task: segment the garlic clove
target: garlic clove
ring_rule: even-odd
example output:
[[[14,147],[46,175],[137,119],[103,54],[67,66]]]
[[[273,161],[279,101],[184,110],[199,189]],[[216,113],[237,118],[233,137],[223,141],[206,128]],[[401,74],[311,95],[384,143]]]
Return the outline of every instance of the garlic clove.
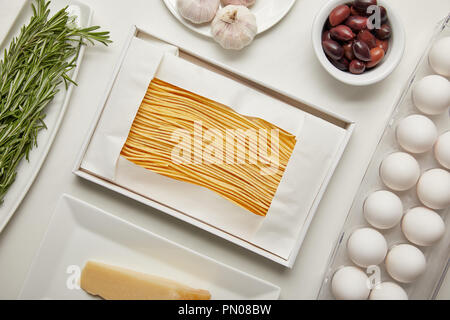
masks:
[[[177,0],[177,8],[180,14],[186,19],[193,23],[198,24],[205,23],[211,21],[215,16],[220,4],[220,0]]]
[[[255,4],[256,0],[221,0],[221,2],[223,6],[232,5],[242,5],[248,7],[249,7]]]
[[[212,34],[214,38],[222,47],[226,49],[239,50],[251,43],[256,35],[257,31],[256,17],[247,7],[240,5],[239,6],[233,5],[228,5],[218,11],[212,23]]]

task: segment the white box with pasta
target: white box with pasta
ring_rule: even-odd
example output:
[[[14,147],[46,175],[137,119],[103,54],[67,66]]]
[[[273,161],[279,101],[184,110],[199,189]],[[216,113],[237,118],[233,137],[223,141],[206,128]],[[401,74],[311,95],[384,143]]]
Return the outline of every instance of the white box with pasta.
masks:
[[[292,267],[308,228],[328,183],[344,151],[353,130],[354,123],[337,115],[263,84],[217,62],[203,58],[177,45],[134,26],[125,46],[95,120],[84,144],[74,170],[75,174],[176,217],[250,250],[287,267]],[[295,137],[295,143],[284,171],[264,216],[253,213],[208,188],[169,177],[148,169],[134,161],[130,161],[121,153],[150,84],[154,78],[213,102],[230,108],[234,112],[249,119],[261,119]],[[255,192],[249,190],[247,197]]]

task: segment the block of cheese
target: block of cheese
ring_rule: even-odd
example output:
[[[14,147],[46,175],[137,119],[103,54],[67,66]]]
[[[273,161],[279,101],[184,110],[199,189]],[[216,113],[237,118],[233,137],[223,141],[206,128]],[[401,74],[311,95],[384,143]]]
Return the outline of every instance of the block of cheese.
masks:
[[[155,276],[142,273],[116,266],[109,265],[104,263],[92,261],[88,261],[82,271],[80,283],[81,288],[92,295],[97,295],[108,300],[209,300],[211,297],[210,293],[206,290],[195,289],[174,281]]]

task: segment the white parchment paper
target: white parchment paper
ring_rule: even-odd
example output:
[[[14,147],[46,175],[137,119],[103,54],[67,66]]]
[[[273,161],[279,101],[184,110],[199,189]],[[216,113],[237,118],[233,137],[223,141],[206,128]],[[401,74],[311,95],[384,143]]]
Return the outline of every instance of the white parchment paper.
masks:
[[[81,165],[82,168],[126,188],[259,247],[285,259],[289,258],[305,220],[331,166],[335,155],[342,143],[346,133],[344,129],[221,75],[177,57],[173,48],[161,47],[135,37],[131,43],[120,71]],[[297,136],[297,143],[276,194],[266,217],[260,217],[249,212],[205,188],[165,177],[140,167],[120,156],[120,152],[125,142],[134,118],[149,84],[153,76],[157,78],[226,105],[243,115],[259,117]]]

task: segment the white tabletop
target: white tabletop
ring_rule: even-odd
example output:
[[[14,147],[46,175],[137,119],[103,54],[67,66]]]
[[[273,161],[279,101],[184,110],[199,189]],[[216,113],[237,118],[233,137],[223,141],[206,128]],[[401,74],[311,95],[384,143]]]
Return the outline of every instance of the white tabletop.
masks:
[[[97,47],[88,49],[78,78],[79,86],[74,90],[69,108],[54,144],[41,171],[22,204],[0,236],[0,298],[13,299],[17,297],[56,204],[62,193],[68,193],[147,229],[232,266],[281,286],[283,299],[314,299],[317,295],[328,259],[364,173],[394,104],[435,26],[450,10],[450,0],[394,0],[389,4],[400,15],[406,29],[407,43],[404,57],[396,71],[382,83],[364,88],[354,88],[337,82],[322,69],[313,53],[310,32],[314,15],[327,0],[299,0],[283,21],[271,30],[259,36],[250,47],[240,52],[227,52],[211,41],[189,31],[172,16],[160,0],[85,0],[95,11],[93,23],[111,31],[114,42],[109,48]],[[77,178],[71,173],[75,160],[123,45],[133,23],[170,39],[200,54],[228,64],[251,76],[306,100],[329,109],[355,121],[357,125],[354,135],[323,199],[292,270],[287,269],[210,234],[94,184]],[[439,293],[441,298],[450,299],[450,278]]]

